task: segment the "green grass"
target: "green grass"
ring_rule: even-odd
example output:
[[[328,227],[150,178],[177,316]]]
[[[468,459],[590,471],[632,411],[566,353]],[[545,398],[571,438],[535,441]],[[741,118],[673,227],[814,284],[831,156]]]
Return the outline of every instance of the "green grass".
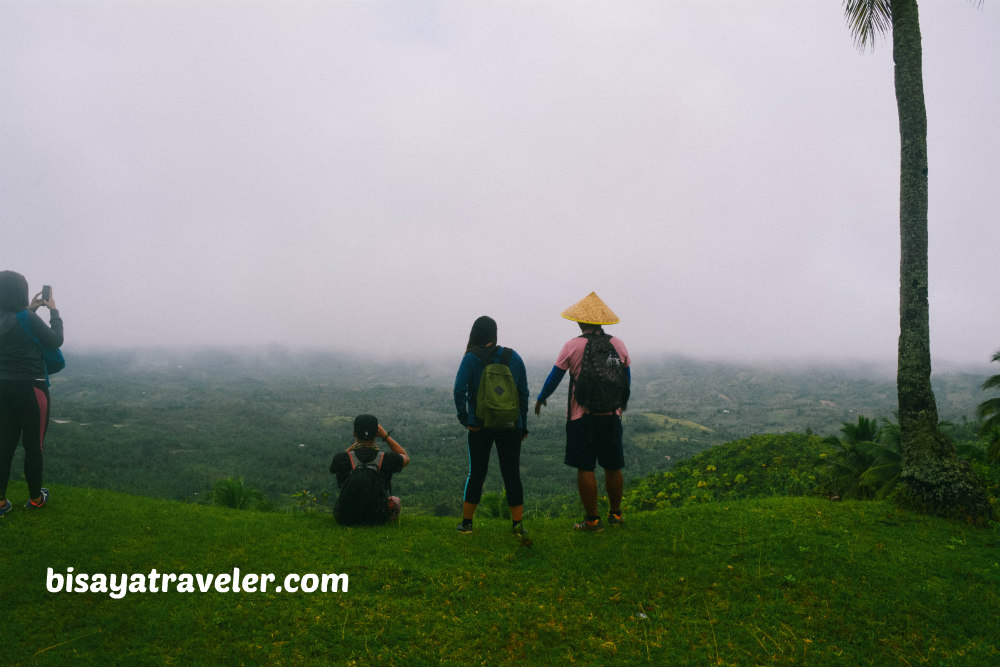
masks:
[[[338,529],[330,516],[246,512],[53,485],[50,507],[31,514],[19,506],[0,521],[2,626],[0,665],[576,665],[983,665],[1000,663],[996,638],[1000,604],[1000,536],[994,527],[984,529],[903,512],[888,504],[793,498],[749,499],[672,508],[630,515],[626,527],[597,534],[574,533],[565,519],[529,519],[531,546],[512,539],[507,521],[482,518],[472,536],[457,535],[453,519],[405,515],[399,524],[376,529]],[[73,566],[75,573],[225,573],[238,566],[244,573],[347,573],[350,590],[337,593],[130,593],[118,601],[103,593],[47,593],[45,569],[50,567],[60,574]],[[8,493],[23,505],[24,483],[12,483]]]

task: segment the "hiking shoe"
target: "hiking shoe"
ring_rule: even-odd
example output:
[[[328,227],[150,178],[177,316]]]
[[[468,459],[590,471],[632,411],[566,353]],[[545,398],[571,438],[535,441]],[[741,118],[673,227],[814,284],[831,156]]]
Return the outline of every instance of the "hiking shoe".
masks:
[[[457,531],[462,534],[469,534],[473,532],[472,521],[463,519],[464,520],[460,521],[456,528]]]
[[[610,512],[607,521],[608,525],[613,526],[620,526],[625,524],[623,516],[621,512],[617,513]]]
[[[13,506],[10,500],[5,500],[3,506],[0,506],[0,516],[3,516],[13,508]]]
[[[518,522],[512,526],[512,533],[514,536],[523,537],[527,536],[528,532],[524,527],[522,522]]]
[[[595,531],[593,532],[603,531],[604,525],[600,518],[598,518],[591,520],[585,518],[582,522],[573,525],[574,530],[583,531]]]
[[[49,495],[49,490],[46,488],[41,488],[41,502],[37,504],[30,499],[27,501],[25,507],[29,510],[33,510],[40,509],[46,505]]]

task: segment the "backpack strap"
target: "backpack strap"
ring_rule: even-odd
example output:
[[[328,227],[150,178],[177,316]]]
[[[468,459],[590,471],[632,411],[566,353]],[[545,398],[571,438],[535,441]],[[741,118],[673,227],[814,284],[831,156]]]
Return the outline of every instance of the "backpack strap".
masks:
[[[28,321],[28,311],[25,309],[16,313],[16,318],[22,330],[33,340],[36,338],[30,328],[30,325]]]
[[[348,453],[351,464],[352,470],[356,469],[358,465],[369,465],[367,464],[362,464],[359,458],[358,458],[353,450],[349,450]],[[373,461],[376,465],[376,470],[381,471],[382,464],[384,459],[385,453],[380,450]]]
[[[567,423],[571,421],[572,411],[572,402],[574,386],[575,382],[571,371],[569,374],[569,385],[567,395],[567,406],[566,417]]]

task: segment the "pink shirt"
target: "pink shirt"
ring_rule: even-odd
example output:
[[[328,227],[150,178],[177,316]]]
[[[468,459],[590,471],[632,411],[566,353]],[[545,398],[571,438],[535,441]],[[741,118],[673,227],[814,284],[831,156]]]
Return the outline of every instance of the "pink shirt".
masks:
[[[561,369],[569,371],[574,381],[580,374],[584,350],[588,339],[581,336],[571,339],[564,345],[555,362],[555,366]],[[611,342],[626,368],[630,366],[630,358],[624,343],[616,337],[612,337]],[[577,403],[574,395],[570,401],[570,409],[569,420],[581,419],[586,412],[585,408]],[[614,414],[621,414],[620,408]],[[613,414],[611,413],[594,413],[598,414]]]

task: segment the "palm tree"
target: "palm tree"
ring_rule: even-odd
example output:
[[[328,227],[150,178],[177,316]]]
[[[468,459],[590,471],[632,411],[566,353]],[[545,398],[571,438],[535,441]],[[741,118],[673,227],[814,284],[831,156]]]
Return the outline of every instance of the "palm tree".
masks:
[[[900,431],[898,425],[885,418],[880,418],[882,425],[877,431],[876,438],[869,442],[858,444],[860,448],[871,458],[871,465],[860,475],[859,486],[869,491],[874,498],[884,498],[894,491],[901,478],[902,468],[902,454],[900,448]]]
[[[828,462],[829,480],[825,487],[828,492],[846,498],[863,499],[882,498],[887,496],[896,488],[901,472],[901,458],[897,425],[884,419],[882,428],[878,426],[878,420],[859,416],[857,424],[844,423],[841,431],[843,438],[829,437],[827,442],[837,447],[838,451]]]
[[[897,388],[902,459],[901,481],[905,483],[915,507],[933,514],[966,517],[977,521],[993,516],[981,479],[959,458],[951,442],[938,428],[938,412],[930,381],[931,371],[928,292],[928,190],[927,123],[922,74],[922,50],[917,0],[845,0],[844,7],[849,26],[859,48],[873,47],[876,36],[892,30],[894,77],[901,147],[900,206],[900,330],[897,361]]]
[[[977,409],[977,415],[978,419],[983,420],[980,430],[980,436],[989,436],[996,433],[1000,428],[1000,397],[995,397],[987,400],[980,404]],[[982,387],[983,391],[1000,388],[1000,374],[989,377],[983,384]],[[996,362],[1000,362],[1000,350],[993,355],[992,361]]]
[[[877,418],[872,420],[859,414],[857,424],[853,424],[848,422],[843,423],[841,430],[844,436],[844,441],[850,444],[857,444],[863,442],[874,442],[878,440],[880,431]]]

